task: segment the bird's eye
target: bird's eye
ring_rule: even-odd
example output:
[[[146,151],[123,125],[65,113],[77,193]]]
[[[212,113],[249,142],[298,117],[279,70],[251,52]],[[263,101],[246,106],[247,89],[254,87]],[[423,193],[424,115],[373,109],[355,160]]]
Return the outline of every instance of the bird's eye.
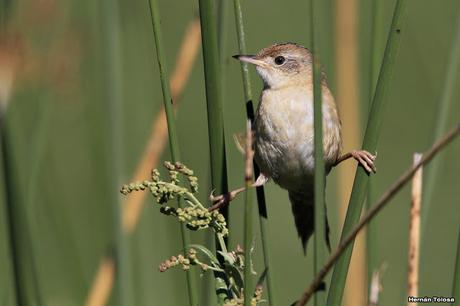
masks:
[[[282,56],[277,56],[274,60],[275,64],[277,65],[281,65],[285,62],[285,58]]]

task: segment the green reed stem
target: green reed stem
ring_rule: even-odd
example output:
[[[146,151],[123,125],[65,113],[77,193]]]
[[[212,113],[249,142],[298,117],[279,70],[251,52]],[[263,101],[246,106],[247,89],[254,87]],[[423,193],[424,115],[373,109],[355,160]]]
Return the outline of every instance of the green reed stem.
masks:
[[[264,264],[267,269],[266,279],[267,287],[268,302],[270,306],[276,305],[275,294],[273,283],[273,269],[271,269],[269,250],[268,224],[268,220],[264,189],[262,185],[256,189],[256,193],[259,213],[259,219],[264,262]],[[241,62],[241,67],[243,83],[246,112],[247,119],[249,119],[253,124],[254,118],[254,108],[253,101],[252,86],[247,63]],[[245,33],[244,22],[241,4],[241,0],[234,0],[234,11],[239,50],[239,54],[247,54],[246,40]],[[257,178],[260,172],[256,164],[254,164],[254,173]]]
[[[459,229],[457,245],[457,247],[455,267],[453,279],[453,287],[451,296],[456,298],[460,297],[460,229]],[[450,304],[453,306],[455,303]]]
[[[152,24],[154,36],[161,83],[165,111],[167,119],[169,141],[171,156],[171,160],[174,162],[180,160],[180,154],[174,116],[173,104],[169,84],[169,76],[166,63],[163,46],[163,40],[162,36],[160,15],[157,0],[149,0]],[[198,305],[197,288],[196,280],[191,271],[187,271],[186,275],[188,294],[189,305],[194,306]],[[182,223],[180,227],[183,249],[190,245],[190,237],[184,225]],[[179,201],[179,206],[184,207],[182,201]]]
[[[217,10],[218,18],[218,42],[219,62],[220,66],[219,75],[221,85],[220,90],[220,103],[222,106],[222,115],[223,113],[223,105],[225,104],[226,90],[226,81],[228,61],[229,58],[228,53],[228,30],[229,0],[220,0],[218,3],[218,12]],[[229,208],[230,207],[226,206],[222,208],[221,207],[220,211],[226,219],[230,229],[231,221],[229,215]],[[230,233],[226,240],[226,244],[232,246],[232,236]],[[225,172],[225,180],[224,185],[227,185],[226,178],[227,180],[227,175]],[[225,162],[225,145],[224,146],[224,164]],[[223,143],[225,144],[225,138]],[[225,193],[227,188],[225,187]]]
[[[217,38],[217,28],[214,3],[214,0],[199,0],[200,19],[202,35],[202,43],[207,103],[208,128],[211,164],[211,175],[212,185],[217,195],[228,192],[224,132],[223,115],[220,66]],[[224,301],[228,296],[228,292],[217,289],[218,303],[222,305]],[[216,275],[216,284],[218,285],[221,281],[223,276]]]
[[[395,7],[391,26],[387,41],[382,64],[369,116],[366,130],[363,142],[363,149],[372,152],[376,151],[379,136],[382,124],[386,90],[391,78],[394,63],[400,42],[401,34],[401,23],[404,4],[406,0],[397,0]],[[368,175],[362,167],[358,167],[356,173],[346,217],[341,236],[341,241],[348,235],[350,231],[358,222],[366,195],[368,180]],[[353,241],[335,265],[327,300],[327,306],[336,306],[341,304],[343,294],[354,242]]]
[[[325,252],[324,248],[326,244],[325,230],[326,226],[325,221],[325,168],[323,154],[322,96],[321,75],[321,68],[319,51],[317,38],[319,33],[318,28],[318,24],[315,20],[315,0],[310,0],[310,16],[311,44],[313,59],[313,87],[314,109],[314,160],[315,164],[314,183],[314,199],[315,203],[314,228],[314,275],[318,274],[324,265],[325,256]],[[314,306],[324,305],[326,297],[325,291],[317,291],[314,297]]]

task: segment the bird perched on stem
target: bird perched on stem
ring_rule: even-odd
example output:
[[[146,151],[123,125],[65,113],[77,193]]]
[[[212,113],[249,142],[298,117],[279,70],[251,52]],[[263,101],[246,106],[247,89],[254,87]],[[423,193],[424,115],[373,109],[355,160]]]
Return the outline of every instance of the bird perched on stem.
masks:
[[[235,55],[234,58],[254,65],[264,84],[254,123],[254,140],[255,160],[262,173],[253,186],[259,186],[265,183],[270,178],[277,184],[288,192],[297,230],[305,252],[307,242],[313,232],[314,226],[314,147],[313,100],[313,76],[312,53],[306,48],[294,43],[284,43],[273,45],[263,49],[255,55]],[[323,147],[326,175],[335,166],[347,159],[353,157],[369,172],[376,171],[374,164],[375,156],[366,151],[353,151],[340,156],[342,143],[340,119],[334,99],[328,87],[325,73],[322,72],[321,81],[323,125]],[[217,206],[228,202],[245,188],[241,188],[226,195],[212,198]],[[326,235],[327,241],[329,245],[328,235]]]

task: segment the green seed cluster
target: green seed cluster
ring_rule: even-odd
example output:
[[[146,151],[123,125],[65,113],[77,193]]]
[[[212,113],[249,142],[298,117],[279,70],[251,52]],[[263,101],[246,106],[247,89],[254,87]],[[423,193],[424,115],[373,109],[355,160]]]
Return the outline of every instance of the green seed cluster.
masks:
[[[224,216],[217,211],[210,212],[206,209],[196,206],[188,206],[184,208],[176,208],[168,206],[163,206],[160,208],[160,212],[167,215],[172,215],[177,217],[179,221],[186,223],[187,228],[191,230],[198,230],[205,229],[211,226],[216,232],[221,233],[225,236],[229,235],[226,222]]]
[[[161,180],[160,173],[157,169],[153,169],[151,175],[151,181],[147,180],[142,182],[132,183],[123,186],[120,192],[125,195],[135,191],[140,191],[149,190],[159,204],[163,205],[159,210],[164,214],[177,217],[179,221],[184,222],[190,230],[199,230],[211,227],[217,232],[227,236],[228,232],[226,221],[222,214],[217,211],[210,212],[193,196],[198,190],[198,178],[194,176],[194,172],[183,164],[179,162],[173,163],[167,161],[163,164],[169,174],[169,182]],[[183,208],[176,208],[164,205],[164,204],[177,197],[184,198],[187,206]],[[180,181],[180,176],[186,178],[190,189],[179,185]]]
[[[181,254],[177,256],[173,256],[160,264],[159,267],[159,272],[164,272],[171,268],[178,266],[181,266],[184,271],[188,271],[191,265],[195,265],[201,267],[202,271],[206,271],[209,269],[209,265],[206,264],[199,261],[196,255],[197,253],[195,249],[191,248],[185,256]]]
[[[261,286],[257,286],[254,293],[254,296],[251,300],[251,306],[255,306],[260,305],[258,304],[262,302],[262,293],[263,287]],[[241,298],[235,298],[230,300],[226,302],[223,306],[240,306],[244,305],[244,296],[242,293]]]

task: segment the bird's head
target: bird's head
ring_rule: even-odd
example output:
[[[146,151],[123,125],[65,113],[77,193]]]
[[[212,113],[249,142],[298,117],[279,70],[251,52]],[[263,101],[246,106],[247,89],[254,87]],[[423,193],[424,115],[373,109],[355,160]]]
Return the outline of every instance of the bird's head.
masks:
[[[281,43],[272,45],[261,50],[255,55],[235,55],[234,58],[244,62],[254,64],[258,73],[264,81],[265,86],[274,89],[284,87],[300,85],[311,82],[312,64],[312,54],[308,49],[300,45],[293,43]]]

